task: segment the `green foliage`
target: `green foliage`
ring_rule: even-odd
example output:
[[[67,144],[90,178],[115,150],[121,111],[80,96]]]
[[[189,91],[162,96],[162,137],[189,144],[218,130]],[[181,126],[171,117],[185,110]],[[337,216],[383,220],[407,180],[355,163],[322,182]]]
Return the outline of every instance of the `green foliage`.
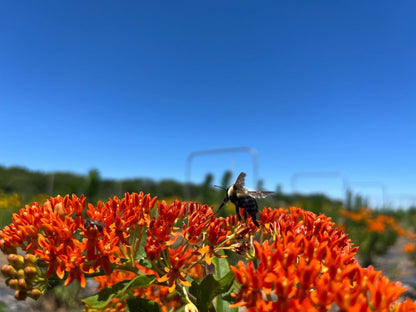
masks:
[[[11,209],[0,209],[0,228],[2,228],[6,225],[10,224],[12,220],[12,217],[13,213],[17,213],[19,209],[20,208],[15,208]]]
[[[221,180],[221,184],[220,186],[224,188],[226,188],[231,184],[233,183],[231,182],[232,172],[230,171],[225,171],[223,175]]]
[[[230,263],[234,264],[232,258],[226,257],[228,258],[218,258],[213,258],[213,263],[215,267],[215,276],[214,274],[215,280],[226,281],[232,277],[231,283],[229,289],[228,293],[227,290],[222,291],[223,296],[218,296],[216,300],[216,312],[230,311],[229,306],[233,299],[230,295],[231,289],[231,285],[234,280],[234,276],[230,268]],[[223,255],[223,251],[218,254]],[[237,311],[237,309],[232,309],[232,311]]]
[[[141,312],[160,312],[160,308],[158,304],[154,301],[138,297],[132,297],[128,299],[127,300],[127,304],[130,311]]]
[[[96,201],[100,190],[100,185],[101,181],[99,172],[97,169],[93,169],[89,171],[86,179],[85,196],[88,198],[92,201]]]
[[[116,196],[122,196],[127,192],[137,192],[138,190],[158,196],[159,198],[176,197],[185,194],[185,188],[189,188],[191,199],[198,199],[204,186],[193,184],[185,184],[172,180],[163,180],[159,182],[144,178],[118,180],[102,179],[98,170],[94,169],[90,170],[87,175],[79,175],[67,172],[57,172],[47,173],[31,171],[20,167],[13,167],[7,168],[0,165],[0,190],[7,194],[16,193],[21,197],[23,203],[29,203],[31,199],[35,197],[39,194],[47,194],[50,196],[55,196],[61,194],[69,194],[86,195],[89,201],[93,203],[99,200],[106,200],[111,197]],[[210,194],[211,185],[205,193]]]
[[[200,198],[201,198],[200,202],[205,203],[213,203],[215,200],[215,196],[213,196],[214,192],[212,192],[212,188],[214,177],[212,174],[207,174],[205,177],[204,181],[202,184],[201,189],[201,193]]]
[[[9,311],[9,309],[7,305],[5,303],[1,302],[0,303],[0,312],[5,312]]]
[[[234,274],[230,271],[223,277],[219,279],[215,278],[213,274],[208,275],[199,283],[193,281],[189,291],[197,300],[196,304],[200,312],[206,312],[215,311],[219,312],[224,310],[215,309],[212,303],[213,299],[219,295],[225,293],[229,291],[234,281]],[[217,302],[217,309],[218,307],[218,301],[222,299],[218,297]],[[227,306],[230,304],[228,302]]]

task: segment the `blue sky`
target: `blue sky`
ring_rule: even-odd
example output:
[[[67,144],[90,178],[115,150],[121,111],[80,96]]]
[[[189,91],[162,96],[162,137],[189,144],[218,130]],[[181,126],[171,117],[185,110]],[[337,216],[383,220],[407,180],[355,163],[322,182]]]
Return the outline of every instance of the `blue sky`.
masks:
[[[1,111],[0,136],[0,165],[18,165],[41,171],[72,171],[82,174],[96,167],[104,178],[149,177],[155,179],[170,178],[185,181],[185,162],[190,152],[209,149],[248,146],[257,150],[259,158],[258,171],[267,188],[274,190],[279,183],[284,191],[323,192],[336,197],[343,197],[344,180],[348,182],[353,191],[369,196],[371,203],[379,205],[384,188],[385,201],[396,205],[416,204],[415,154],[416,106],[416,37],[415,2],[366,1],[226,1],[68,1],[11,1],[3,4],[0,13],[0,104]],[[192,163],[191,181],[200,183],[207,172],[213,172],[218,181],[224,170],[247,171],[247,185],[252,188],[253,165],[249,154],[240,153],[197,157]]]

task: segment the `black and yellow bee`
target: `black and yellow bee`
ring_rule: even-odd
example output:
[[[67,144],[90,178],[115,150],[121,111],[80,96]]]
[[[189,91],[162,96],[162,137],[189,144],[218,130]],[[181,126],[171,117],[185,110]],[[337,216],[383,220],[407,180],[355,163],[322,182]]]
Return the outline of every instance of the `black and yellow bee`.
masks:
[[[245,178],[246,174],[243,172],[241,172],[238,177],[235,183],[231,185],[226,189],[226,196],[216,213],[218,213],[223,206],[230,200],[235,206],[236,210],[236,215],[241,223],[241,216],[239,212],[239,208],[244,208],[244,215],[245,221],[248,213],[250,215],[254,224],[259,228],[259,224],[256,217],[258,211],[258,207],[257,203],[256,198],[264,198],[274,192],[254,191],[249,191],[244,187],[245,183]]]

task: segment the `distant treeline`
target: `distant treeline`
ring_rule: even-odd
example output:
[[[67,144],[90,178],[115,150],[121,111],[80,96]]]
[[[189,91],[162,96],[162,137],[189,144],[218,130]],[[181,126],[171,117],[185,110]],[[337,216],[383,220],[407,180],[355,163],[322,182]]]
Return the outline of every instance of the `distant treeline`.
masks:
[[[145,178],[124,179],[120,180],[101,178],[98,170],[94,169],[89,171],[85,176],[68,172],[58,172],[48,173],[30,170],[20,167],[8,167],[0,166],[0,192],[8,194],[16,193],[27,203],[41,193],[52,196],[69,194],[86,195],[88,201],[94,203],[99,200],[106,200],[111,197],[122,196],[127,192],[145,192],[162,199],[172,198],[196,200],[200,202],[215,205],[221,202],[224,196],[224,191],[213,187],[214,178],[212,174],[207,174],[202,184],[184,183],[169,179],[158,181]],[[341,208],[343,204],[341,200],[334,200],[322,194],[303,195],[298,193],[292,194],[286,194],[281,191],[281,187],[277,186],[274,194],[259,203],[260,207],[265,206],[280,207],[297,206],[317,213]],[[226,187],[231,185],[232,173],[228,171],[223,174],[220,185]],[[347,202],[360,206],[360,202],[353,203],[353,198]],[[262,182],[257,186],[261,188]]]

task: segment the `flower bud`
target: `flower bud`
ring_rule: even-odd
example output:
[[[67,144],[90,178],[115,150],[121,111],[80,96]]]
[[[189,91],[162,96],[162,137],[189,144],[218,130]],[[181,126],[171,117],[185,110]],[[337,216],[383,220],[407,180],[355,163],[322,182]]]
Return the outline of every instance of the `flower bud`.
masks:
[[[30,279],[36,276],[37,275],[37,271],[36,267],[31,266],[27,266],[27,268],[26,266],[24,270],[25,276],[26,278]]]
[[[24,255],[24,260],[25,264],[30,265],[36,265],[37,263],[38,258],[35,255],[27,253],[27,254]]]
[[[22,279],[18,279],[18,285],[19,289],[23,289],[26,290],[30,288],[30,284],[29,286],[25,279],[21,278]]]
[[[14,295],[15,299],[20,300],[25,300],[27,296],[27,292],[23,290],[17,290]]]
[[[24,263],[24,257],[16,254],[9,254],[8,256],[8,260],[9,264],[10,264],[16,268],[18,268],[23,267]]]
[[[60,202],[55,205],[53,209],[55,214],[59,215],[62,219],[64,219],[66,214],[66,212],[64,206],[62,202]]]
[[[16,278],[17,277],[19,279],[25,278],[25,274],[24,269],[21,269],[17,270]]]
[[[18,284],[18,280],[16,279],[8,279],[10,280],[6,281],[6,283],[9,287],[13,289],[17,289],[19,288]]]
[[[32,289],[28,295],[30,297],[33,299],[37,300],[42,294],[42,293],[39,289],[35,288],[36,289]]]
[[[4,264],[1,268],[1,270],[2,274],[6,277],[12,277],[12,278],[16,277],[17,273],[16,269],[12,266],[7,264]]]

